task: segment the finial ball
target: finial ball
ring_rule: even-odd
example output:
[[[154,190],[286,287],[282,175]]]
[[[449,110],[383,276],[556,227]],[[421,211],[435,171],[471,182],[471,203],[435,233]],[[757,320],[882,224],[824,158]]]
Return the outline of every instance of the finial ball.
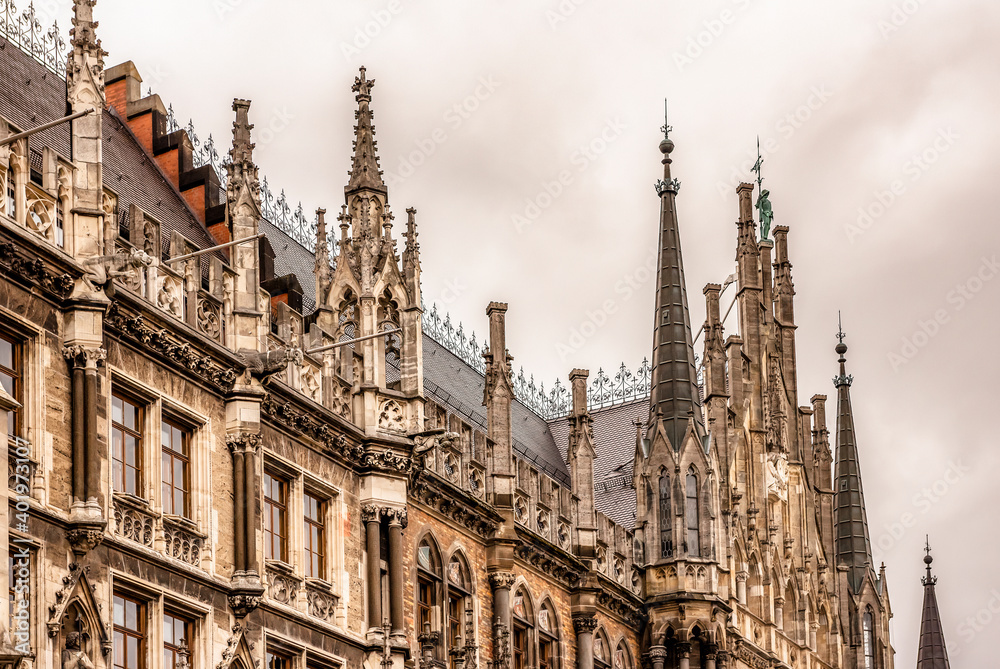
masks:
[[[933,561],[933,557],[929,554],[927,554],[922,560],[926,563],[924,564],[930,565]]]
[[[847,345],[842,342],[835,347],[836,354],[837,353],[841,355],[842,355],[847,352],[848,349]]]
[[[663,154],[667,154],[671,153],[674,149],[674,145],[673,141],[668,138],[666,138],[661,141],[659,145],[659,149]]]

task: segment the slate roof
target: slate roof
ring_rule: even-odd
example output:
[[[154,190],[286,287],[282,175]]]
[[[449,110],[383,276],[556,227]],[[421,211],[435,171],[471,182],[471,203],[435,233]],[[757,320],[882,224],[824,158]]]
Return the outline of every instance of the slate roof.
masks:
[[[645,419],[649,411],[649,397],[591,411],[593,433],[597,455],[594,465],[595,495],[595,507],[625,529],[630,529],[634,526],[636,502],[632,477],[634,461],[636,431],[633,421]],[[567,457],[569,430],[568,418],[560,418],[549,421],[548,425],[563,458]]]
[[[200,248],[212,247],[215,242],[204,226],[189,208],[183,198],[141,146],[125,123],[112,110],[103,111],[103,176],[105,185],[118,195],[118,221],[127,220],[130,205],[134,204],[161,224],[162,252],[167,253],[172,230],[178,231]],[[0,37],[0,114],[22,129],[26,130],[67,115],[66,82],[25,53],[16,45]],[[29,136],[29,150],[40,153],[44,146],[50,146],[66,159],[71,159],[71,128],[68,122]],[[203,263],[203,272],[207,272],[207,263]]]

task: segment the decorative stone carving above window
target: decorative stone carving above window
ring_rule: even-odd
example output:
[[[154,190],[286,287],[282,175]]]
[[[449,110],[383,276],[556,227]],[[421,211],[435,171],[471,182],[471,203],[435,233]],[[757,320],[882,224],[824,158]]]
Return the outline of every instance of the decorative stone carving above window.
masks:
[[[307,580],[305,585],[306,589],[307,605],[308,614],[322,621],[333,621],[339,601],[338,597],[332,593],[329,584],[321,581]]]
[[[515,500],[514,505],[514,513],[516,521],[521,524],[526,524],[527,522],[528,511],[526,502],[523,497],[518,496]]]
[[[268,587],[267,593],[269,598],[279,603],[294,606],[298,589],[301,583],[299,578],[293,575],[285,565],[269,562],[266,567],[266,571]]]
[[[174,558],[195,566],[199,566],[204,545],[204,538],[191,528],[183,520],[165,517],[164,523],[165,552],[167,556]]]
[[[152,515],[140,509],[138,503],[126,500],[125,496],[115,495],[113,504],[114,526],[114,533],[118,536],[148,547],[152,547],[154,535],[154,520]]]
[[[380,407],[378,419],[378,428],[384,430],[394,432],[405,433],[405,426],[403,410],[399,403],[391,399],[383,401]]]

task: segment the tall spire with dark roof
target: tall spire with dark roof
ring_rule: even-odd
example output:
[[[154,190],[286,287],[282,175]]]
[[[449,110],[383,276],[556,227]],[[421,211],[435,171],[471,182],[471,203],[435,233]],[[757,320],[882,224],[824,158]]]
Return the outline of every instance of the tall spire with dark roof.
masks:
[[[924,595],[917,664],[917,669],[950,669],[946,646],[935,593],[936,577],[932,576],[931,567],[933,560],[930,554],[929,538],[926,545],[924,561],[926,565],[926,574],[922,579],[924,590]]]
[[[836,443],[835,493],[836,555],[837,564],[848,566],[848,578],[851,589],[856,593],[860,591],[865,575],[872,565],[872,557],[853,416],[849,390],[854,377],[847,374],[845,354],[849,348],[844,343],[845,336],[841,328],[837,335],[839,342],[835,349],[839,355],[840,373],[833,380],[838,392],[838,405]]]
[[[692,335],[686,290],[676,205],[676,196],[681,183],[671,176],[670,165],[674,142],[668,137],[672,128],[667,124],[665,113],[664,136],[658,147],[663,155],[664,176],[655,185],[661,204],[656,303],[654,331],[652,378],[651,423],[662,418],[667,436],[675,450],[680,448],[691,416],[695,419],[696,430],[702,431],[700,398],[698,388]]]
[[[377,154],[377,143],[374,136],[375,132],[370,104],[371,100],[371,90],[374,86],[375,80],[366,78],[366,69],[363,65],[351,89],[355,92],[358,106],[355,116],[357,123],[355,127],[354,152],[349,182],[345,189],[348,193],[365,188],[385,193],[386,187],[382,177]]]

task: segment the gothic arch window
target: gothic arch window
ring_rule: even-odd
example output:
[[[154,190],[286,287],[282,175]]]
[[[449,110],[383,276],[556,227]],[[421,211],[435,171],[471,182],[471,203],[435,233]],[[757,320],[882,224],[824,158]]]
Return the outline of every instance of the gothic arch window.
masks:
[[[12,219],[16,219],[16,188],[15,184],[16,164],[16,155],[11,150],[8,167],[6,174],[5,203],[4,210],[7,216]]]
[[[783,615],[783,624],[785,635],[796,641],[800,640],[798,624],[798,605],[795,593],[796,589],[790,580],[785,589],[783,607],[782,611]]]
[[[471,615],[472,607],[472,598],[470,572],[467,562],[461,553],[454,553],[449,561],[446,573],[447,596],[446,649],[450,650],[464,646],[467,642],[465,637],[466,623],[466,616]],[[456,661],[453,656],[450,661],[450,666],[454,669]]]
[[[864,660],[864,665],[865,669],[876,669],[875,658],[875,641],[874,616],[870,606],[864,610],[862,625],[862,629]]]
[[[512,622],[511,647],[513,662],[512,669],[527,669],[531,666],[531,638],[534,633],[534,623],[533,610],[527,593],[523,587],[515,591],[512,601]]]
[[[688,470],[686,478],[685,513],[687,532],[686,538],[688,554],[692,556],[700,556],[700,533],[699,494],[698,477],[693,465]]]
[[[612,660],[612,656],[610,650],[610,646],[608,642],[607,636],[603,629],[598,629],[595,633],[593,638],[594,650],[594,666],[598,669],[610,669]]]
[[[349,287],[344,293],[343,298],[338,306],[338,319],[337,342],[343,342],[350,341],[358,336],[360,317],[358,299]],[[340,357],[340,374],[346,379],[356,382],[361,380],[354,377],[353,369],[356,345],[352,343],[335,350]]]
[[[632,669],[632,664],[631,655],[623,638],[619,643],[615,651],[613,663],[613,669]]]
[[[434,542],[430,536],[426,536],[417,544],[416,553],[416,562],[417,572],[415,597],[416,605],[416,625],[418,634],[427,631],[439,631],[438,624],[440,617],[440,594],[442,587],[442,572],[440,555]]]
[[[671,498],[670,482],[669,477],[664,472],[659,479],[659,516],[660,538],[660,556],[664,558],[673,557],[672,525]]]
[[[558,665],[559,631],[559,625],[554,608],[548,600],[539,608],[538,617],[538,669],[557,669]]]
[[[378,332],[389,332],[383,336],[384,370],[386,387],[399,390],[400,380],[400,358],[402,342],[401,332],[390,332],[393,330],[399,330],[401,322],[398,303],[393,297],[391,293],[387,288],[379,300],[378,327]]]

